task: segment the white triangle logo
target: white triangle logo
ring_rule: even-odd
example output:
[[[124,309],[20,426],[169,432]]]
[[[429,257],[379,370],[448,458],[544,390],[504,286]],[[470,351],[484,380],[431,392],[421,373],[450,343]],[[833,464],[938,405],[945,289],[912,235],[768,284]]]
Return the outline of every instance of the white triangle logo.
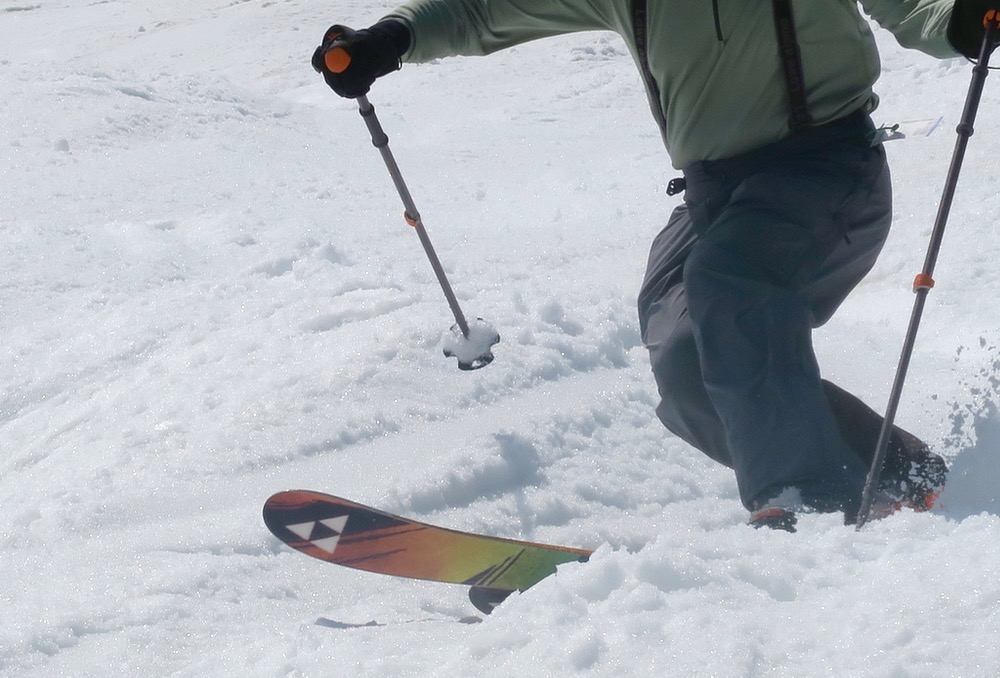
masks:
[[[286,526],[288,530],[292,532],[303,539],[308,540],[317,521],[311,521],[309,522],[291,525]]]
[[[348,515],[338,517],[289,525],[285,527],[297,536],[308,541],[313,545],[326,552],[332,554],[347,523]],[[324,528],[319,530],[320,534],[326,534],[330,536],[311,539],[319,524]]]
[[[312,541],[310,543],[324,551],[331,554],[333,553],[339,540],[340,536],[339,535],[328,538]]]
[[[345,515],[339,517],[321,520],[321,523],[338,533],[338,535],[343,532],[349,516]]]

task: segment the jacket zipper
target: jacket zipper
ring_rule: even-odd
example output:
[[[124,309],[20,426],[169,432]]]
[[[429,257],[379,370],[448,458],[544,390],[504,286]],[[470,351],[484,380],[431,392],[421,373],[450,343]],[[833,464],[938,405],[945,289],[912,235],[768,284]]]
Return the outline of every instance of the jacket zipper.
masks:
[[[717,40],[720,42],[724,42],[723,34],[722,32],[718,0],[712,0],[713,8],[714,21]]]

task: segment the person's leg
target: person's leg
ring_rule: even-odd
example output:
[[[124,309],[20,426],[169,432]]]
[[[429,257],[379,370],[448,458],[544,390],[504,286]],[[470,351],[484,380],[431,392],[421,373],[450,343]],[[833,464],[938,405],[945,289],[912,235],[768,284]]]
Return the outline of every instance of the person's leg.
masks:
[[[699,227],[695,226],[686,206],[679,207],[653,243],[638,306],[643,340],[650,353],[651,365],[661,398],[656,413],[670,431],[723,465],[734,466],[724,427],[706,391],[683,284],[683,265],[698,240]],[[844,201],[845,212],[851,214],[842,227],[846,237],[837,243],[804,291],[810,299],[815,323],[825,322],[850,289],[869,271],[885,238],[889,223],[891,198],[887,169],[877,160],[867,162],[867,172],[862,172],[858,183],[869,186],[871,190],[851,191],[852,200]],[[912,435],[894,426],[886,470],[887,483],[902,487],[912,496],[929,496],[929,488],[940,489],[946,471],[943,461]],[[882,419],[854,396],[826,381],[823,388],[841,437],[866,467],[870,464]]]
[[[841,207],[840,214],[845,226],[846,236],[831,253],[813,280],[806,285],[803,291],[811,300],[814,314],[820,324],[830,317],[843,299],[845,288],[852,287],[870,270],[884,242],[891,217],[891,185],[887,166],[876,178],[865,183],[871,191],[854,191]],[[944,486],[947,474],[947,465],[941,457],[932,453],[925,442],[895,424],[890,434],[880,488],[894,498],[918,510],[930,508]],[[824,381],[823,386],[843,439],[866,466],[870,467],[883,423],[883,417],[856,396],[828,381]]]
[[[743,501],[753,511],[787,488],[797,488],[806,504],[821,510],[844,509],[850,517],[858,502],[867,468],[845,443],[823,387],[812,346],[811,329],[825,321],[874,262],[891,220],[888,175],[881,150],[840,147],[805,156],[781,159],[742,180],[687,257],[683,273],[684,287],[707,392],[724,426]],[[853,231],[873,236],[845,250]],[[842,209],[866,201],[865,209],[845,215]]]
[[[762,260],[780,261],[780,254],[768,251],[769,239],[751,242],[740,234],[765,229],[786,244],[798,238],[799,225],[781,219],[776,213],[737,211],[720,220],[712,239],[699,243],[687,260],[684,278],[687,300],[706,390],[726,433],[742,501],[753,512],[790,487],[799,491],[803,503],[819,510],[846,510],[861,491],[867,469],[844,443],[824,392],[811,341],[811,316],[807,301],[759,267]]]

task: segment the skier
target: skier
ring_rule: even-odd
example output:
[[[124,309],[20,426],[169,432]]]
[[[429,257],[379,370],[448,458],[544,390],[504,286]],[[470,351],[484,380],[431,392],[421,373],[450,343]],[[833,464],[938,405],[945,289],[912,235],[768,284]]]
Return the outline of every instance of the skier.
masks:
[[[673,164],[684,176],[671,182],[671,192],[685,191],[684,200],[653,242],[638,302],[640,326],[661,398],[656,414],[669,430],[715,460],[732,468],[751,524],[794,531],[797,511],[843,512],[847,523],[853,522],[883,419],[855,396],[821,378],[810,338],[871,268],[886,239],[891,221],[891,184],[885,156],[870,116],[879,101],[871,89],[880,69],[874,38],[855,1],[781,0],[410,0],[369,28],[357,31],[334,24],[312,59],[334,92],[349,99],[366,94],[375,79],[408,64],[454,55],[482,55],[534,39],[582,30],[611,30],[623,37],[643,77],[649,101]],[[941,58],[978,56],[987,10],[1000,8],[1000,0],[860,0],[865,12],[904,45]],[[921,511],[931,507],[945,480],[946,464],[916,437],[897,427],[893,429],[881,487],[872,515],[879,518],[904,505]]]

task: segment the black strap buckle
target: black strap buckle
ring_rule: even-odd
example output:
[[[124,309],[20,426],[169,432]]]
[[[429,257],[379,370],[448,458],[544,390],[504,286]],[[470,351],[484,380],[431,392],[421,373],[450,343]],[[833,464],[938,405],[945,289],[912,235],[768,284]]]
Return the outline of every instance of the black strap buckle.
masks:
[[[686,189],[686,181],[684,177],[678,177],[669,181],[667,187],[666,192],[669,197],[684,192]]]

